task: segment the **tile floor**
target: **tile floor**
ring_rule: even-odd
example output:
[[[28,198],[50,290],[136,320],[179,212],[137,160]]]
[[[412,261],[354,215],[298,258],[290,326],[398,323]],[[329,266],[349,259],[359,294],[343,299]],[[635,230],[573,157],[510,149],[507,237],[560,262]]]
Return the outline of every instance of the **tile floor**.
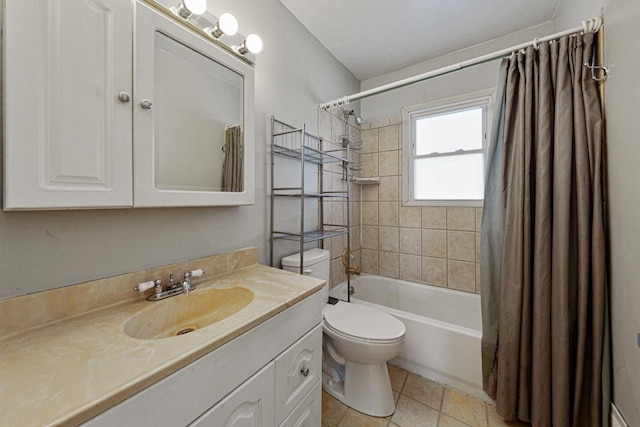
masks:
[[[529,424],[505,422],[496,412],[495,408],[479,400],[457,391],[413,374],[389,364],[389,371],[394,395],[397,400],[396,411],[392,416],[384,418],[371,417],[349,408],[323,391],[322,402],[322,427],[484,427],[525,426]]]

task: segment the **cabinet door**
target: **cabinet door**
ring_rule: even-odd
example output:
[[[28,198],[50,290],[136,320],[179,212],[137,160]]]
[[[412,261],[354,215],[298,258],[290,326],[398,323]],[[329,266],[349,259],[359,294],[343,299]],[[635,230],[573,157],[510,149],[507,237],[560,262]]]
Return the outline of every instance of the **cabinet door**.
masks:
[[[279,427],[318,427],[321,425],[322,403],[321,401],[322,397],[322,386],[319,380],[314,387]]]
[[[319,324],[275,359],[276,376],[275,383],[275,408],[276,424],[280,424],[316,384],[321,379],[322,361],[322,326]]]
[[[204,414],[192,423],[190,427],[269,427],[274,426],[274,404],[273,395],[274,373],[274,364],[271,362]]]
[[[145,3],[138,1],[136,5],[136,27],[134,49],[134,207],[236,205],[254,204],[254,152],[253,91],[254,71],[248,64],[178,23],[173,15],[167,15]],[[230,149],[232,135],[236,135],[234,148]],[[237,179],[229,180],[229,173]]]
[[[133,14],[131,1],[118,0],[17,0],[4,2],[4,38],[5,60],[4,67],[5,117],[4,162],[5,168],[4,209],[40,209],[122,207],[132,205],[132,117],[131,102],[127,102],[126,95],[132,97],[132,32]]]

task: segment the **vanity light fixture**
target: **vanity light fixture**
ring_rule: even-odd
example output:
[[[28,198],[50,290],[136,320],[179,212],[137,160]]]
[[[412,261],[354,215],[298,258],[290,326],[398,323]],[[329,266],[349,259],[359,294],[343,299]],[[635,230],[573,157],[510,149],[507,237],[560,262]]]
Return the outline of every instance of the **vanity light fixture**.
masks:
[[[258,35],[254,34],[250,34],[244,41],[237,49],[238,53],[243,55],[248,52],[256,54],[262,51],[263,45],[262,39]]]
[[[263,45],[262,39],[257,34],[249,34],[239,46],[235,44],[244,38],[242,35],[237,34],[239,26],[237,19],[230,13],[223,13],[217,19],[213,14],[207,13],[207,0],[180,0],[180,4],[171,8],[167,8],[159,4],[159,0],[145,0],[152,3],[158,3],[157,7],[163,9],[165,13],[170,12],[184,20],[188,20],[190,25],[195,26],[204,33],[203,35],[212,39],[228,48],[235,54],[251,64],[255,63],[255,55],[262,51]]]
[[[238,22],[232,14],[228,13],[223,13],[218,19],[216,25],[205,30],[207,32],[213,37],[217,39],[223,35],[232,36],[236,34],[238,30]]]
[[[171,8],[175,13],[184,19],[188,19],[194,15],[199,15],[203,14],[206,10],[207,4],[206,0],[183,0],[177,8]]]

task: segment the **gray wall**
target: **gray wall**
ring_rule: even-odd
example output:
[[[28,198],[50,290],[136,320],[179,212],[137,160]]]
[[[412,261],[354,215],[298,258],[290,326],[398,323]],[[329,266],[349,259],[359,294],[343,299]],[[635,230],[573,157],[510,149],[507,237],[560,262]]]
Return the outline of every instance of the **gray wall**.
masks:
[[[640,42],[640,3],[636,0],[564,0],[557,12],[555,24],[558,29],[574,26],[583,19],[600,15],[600,10],[604,7],[605,62],[612,72],[605,86],[607,140],[609,229],[610,241],[610,282],[613,359],[613,401],[630,426],[640,426],[640,350],[637,343],[637,335],[640,330],[640,203],[640,194],[637,190],[640,179],[638,164],[640,160],[640,145],[638,139],[640,132],[640,122],[637,117],[638,89],[637,77],[640,64],[637,47]]]
[[[640,123],[638,119],[638,71],[640,67],[638,48],[640,41],[640,3],[636,0],[609,1],[605,10],[606,25],[605,30],[605,62],[611,69],[611,78],[606,82],[605,93],[607,116],[607,145],[609,208],[611,303],[613,353],[613,401],[631,426],[640,426],[640,350],[636,337],[640,330],[640,212],[640,194],[637,190],[640,177],[638,166],[640,159]]]
[[[233,13],[240,21],[240,32],[246,35],[252,32],[260,34],[264,42],[264,51],[258,55],[256,70],[256,200],[255,206],[239,207],[204,208],[139,209],[35,212],[0,212],[0,299],[11,297],[174,262],[228,251],[247,246],[258,246],[261,264],[268,262],[268,200],[269,158],[267,148],[269,141],[269,119],[272,114],[293,124],[307,123],[312,130],[317,129],[317,105],[320,100],[359,90],[359,82],[276,0],[249,0],[241,1],[220,0],[210,3],[210,11],[216,15],[228,11]],[[297,217],[296,212],[291,212],[292,218]]]
[[[365,121],[375,121],[380,119],[401,117],[401,107],[418,104],[495,87],[497,83],[499,60],[497,60],[402,88],[361,100],[361,113]],[[378,86],[454,64],[528,41],[534,38],[550,34],[552,30],[551,22],[544,24],[443,56],[363,81],[361,86],[361,90],[367,90]]]

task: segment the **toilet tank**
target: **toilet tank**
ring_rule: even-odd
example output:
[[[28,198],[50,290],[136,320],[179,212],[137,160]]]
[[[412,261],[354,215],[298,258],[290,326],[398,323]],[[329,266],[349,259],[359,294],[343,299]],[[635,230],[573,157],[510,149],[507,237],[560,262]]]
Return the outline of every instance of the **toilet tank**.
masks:
[[[324,302],[328,301],[328,297],[330,270],[330,255],[328,250],[320,249],[311,249],[303,252],[303,267],[304,275],[308,275],[325,281],[326,283],[322,290],[323,295],[322,296]],[[297,253],[283,258],[281,262],[283,269],[297,273],[300,273],[300,254]]]

